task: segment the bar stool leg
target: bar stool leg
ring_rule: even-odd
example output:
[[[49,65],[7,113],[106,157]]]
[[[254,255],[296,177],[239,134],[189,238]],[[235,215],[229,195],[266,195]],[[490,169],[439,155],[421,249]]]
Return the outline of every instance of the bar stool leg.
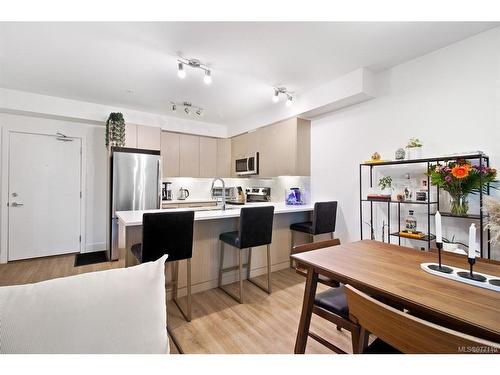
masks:
[[[177,261],[172,264],[172,274],[173,292],[173,296],[174,302],[177,298],[178,290],[178,261]]]
[[[331,232],[331,239],[334,239],[334,232]]]
[[[252,252],[252,248],[251,247],[248,249],[248,253],[247,270],[247,277],[248,281],[250,279],[251,265]]]
[[[220,258],[219,268],[218,283],[218,287],[221,287],[222,285],[223,264],[224,262],[224,242],[219,240],[220,246],[220,253],[219,260]]]
[[[291,230],[291,234],[290,249],[290,254],[293,254],[294,240],[294,232],[295,231]],[[290,268],[295,268],[293,259],[290,258]]]
[[[175,261],[175,268],[174,275],[175,285],[173,295],[173,300],[176,305],[187,322],[191,322],[191,259],[186,259],[187,269],[187,313],[182,309],[178,300],[177,301],[178,283],[178,275],[179,261]]]
[[[187,319],[189,323],[191,320],[192,302],[191,291],[192,293],[191,286],[191,258],[187,259]]]
[[[270,248],[270,244],[268,244],[267,247],[267,258],[268,284],[268,294],[271,294],[272,292],[271,272],[271,257]]]
[[[239,259],[239,272],[238,270],[239,276],[239,289],[240,303],[243,303],[243,282],[242,269],[243,265],[242,260],[242,250],[238,251]]]

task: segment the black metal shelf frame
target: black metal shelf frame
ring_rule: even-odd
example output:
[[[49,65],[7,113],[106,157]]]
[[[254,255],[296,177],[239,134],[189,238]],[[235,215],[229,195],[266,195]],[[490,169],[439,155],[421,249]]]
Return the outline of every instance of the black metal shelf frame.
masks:
[[[391,236],[398,237],[398,242],[401,246],[401,238],[407,238],[399,235],[401,228],[401,204],[418,204],[427,206],[427,235],[421,239],[413,239],[427,242],[427,248],[431,249],[431,244],[435,237],[430,231],[431,223],[431,216],[436,214],[431,211],[431,206],[436,206],[436,210],[439,210],[440,203],[439,199],[439,187],[436,187],[436,194],[435,201],[431,201],[431,191],[430,176],[427,174],[427,179],[428,193],[426,202],[410,201],[412,202],[385,200],[370,200],[363,197],[363,167],[369,167],[369,175],[370,187],[373,187],[373,168],[381,166],[401,165],[422,163],[427,165],[427,172],[432,163],[450,161],[463,159],[468,160],[478,160],[480,169],[485,165],[489,168],[490,162],[489,156],[480,153],[476,154],[469,154],[407,160],[397,160],[372,163],[361,163],[359,166],[359,183],[360,205],[360,231],[361,239],[363,239],[363,202],[370,202],[370,224],[372,232],[373,230],[373,203],[383,203],[387,204],[388,230],[388,242],[390,243]],[[480,239],[480,254],[483,258],[484,238],[484,214],[482,209],[483,205],[484,186],[481,175],[479,194],[479,200],[480,210],[479,214],[472,214],[461,216],[457,216],[445,212],[440,214],[444,217],[452,217],[479,221]],[[398,216],[398,230],[397,234],[390,231],[391,225],[391,215],[390,217],[391,204],[397,204]],[[487,258],[490,259],[491,254],[490,235],[490,230],[486,229]],[[490,184],[486,183],[486,195],[490,195]]]

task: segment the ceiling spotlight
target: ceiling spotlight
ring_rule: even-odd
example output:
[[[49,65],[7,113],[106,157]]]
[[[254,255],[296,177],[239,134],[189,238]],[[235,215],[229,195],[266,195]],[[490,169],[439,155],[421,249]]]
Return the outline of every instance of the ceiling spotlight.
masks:
[[[172,111],[175,112],[177,109],[177,107],[183,108],[184,111],[186,115],[195,114],[199,116],[203,116],[204,109],[201,107],[193,105],[191,102],[187,101],[182,102],[178,102],[170,101]]]
[[[285,103],[287,107],[288,106],[291,106],[293,103],[293,98],[292,93],[287,90],[286,87],[278,87],[274,88],[274,94],[272,98],[273,102],[276,103],[279,101],[279,96],[281,95],[285,95],[287,99]]]
[[[178,65],[178,73],[177,71],[178,77],[182,79],[186,77],[186,73],[184,69],[184,64],[181,62],[179,62]]]
[[[204,71],[204,79],[205,84],[210,85],[212,82],[211,71],[208,66],[202,63],[199,59],[178,57],[177,62],[178,60],[178,77],[183,78],[187,75],[183,67],[188,66],[194,69],[199,69]]]
[[[272,100],[275,104],[276,103],[279,101],[279,92],[276,88],[274,91],[274,96],[273,94]]]
[[[206,70],[205,72],[204,81],[205,84],[210,85],[212,83],[211,72],[210,70]]]

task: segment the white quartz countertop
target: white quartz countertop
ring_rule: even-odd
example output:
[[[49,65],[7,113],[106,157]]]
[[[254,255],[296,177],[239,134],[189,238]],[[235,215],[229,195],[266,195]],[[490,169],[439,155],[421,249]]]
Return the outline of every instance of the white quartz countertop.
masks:
[[[210,203],[217,202],[215,201],[217,200],[208,198],[204,199],[190,198],[188,198],[184,200],[177,199],[169,200],[162,200],[162,204],[187,204],[206,203]]]
[[[157,209],[149,210],[127,211],[121,211],[115,212],[118,218],[120,223],[125,226],[135,226],[142,225],[142,218],[144,213],[187,211],[195,211],[195,221],[212,220],[230,218],[235,218],[240,216],[240,208],[245,207],[275,206],[274,214],[282,214],[298,212],[311,211],[314,209],[314,203],[303,205],[291,206],[281,203],[265,202],[267,203],[250,203],[243,205],[235,206],[231,205],[227,205],[224,212],[220,208],[214,209],[180,208],[174,209]]]

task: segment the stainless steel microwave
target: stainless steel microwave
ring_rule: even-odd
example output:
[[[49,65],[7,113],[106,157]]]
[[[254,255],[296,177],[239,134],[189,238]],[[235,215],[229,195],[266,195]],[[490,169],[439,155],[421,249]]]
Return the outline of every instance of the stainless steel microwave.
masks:
[[[235,160],[235,171],[237,175],[257,175],[259,172],[259,153],[257,152],[250,156],[243,158]]]

